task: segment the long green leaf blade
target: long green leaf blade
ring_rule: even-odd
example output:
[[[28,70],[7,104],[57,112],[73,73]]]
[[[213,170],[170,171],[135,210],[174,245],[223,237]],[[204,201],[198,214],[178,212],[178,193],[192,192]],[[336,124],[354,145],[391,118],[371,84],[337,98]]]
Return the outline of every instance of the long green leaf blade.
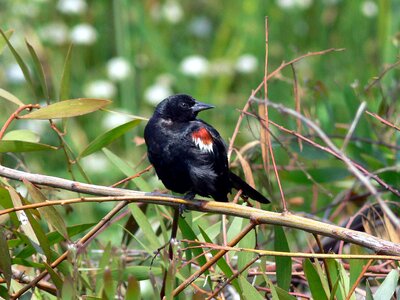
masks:
[[[292,265],[292,261],[290,257],[282,257],[276,256],[275,259],[276,265],[277,285],[284,290],[288,291],[291,283]],[[275,235],[274,240],[274,247],[275,251],[284,252],[290,252],[290,251],[287,239],[282,227],[280,226],[274,226]]]
[[[27,41],[25,41],[25,42],[30,53],[36,69],[39,79],[41,86],[42,92],[45,98],[49,100],[49,93],[45,75],[43,67],[37,54],[35,50],[31,44]]]
[[[68,239],[68,233],[63,219],[56,209],[51,206],[39,208],[38,209],[39,212],[46,221],[50,224],[66,239]],[[47,198],[30,182],[23,178],[24,185],[25,184],[32,199],[36,203],[42,203],[47,201]]]
[[[23,106],[24,104],[19,98],[7,91],[1,88],[0,89],[0,97],[13,103],[19,106]]]
[[[79,157],[84,157],[93,153],[99,150],[108,145],[136,126],[142,121],[140,120],[135,120],[131,121],[116,127],[99,136],[94,140],[80,153]]]
[[[5,33],[0,28],[0,33],[3,37],[5,41],[13,55],[21,69],[24,75],[25,80],[27,81],[32,91],[34,96],[37,98],[37,96],[35,88],[29,69],[21,57],[12,45],[9,40]]]
[[[51,150],[57,150],[57,147],[45,144],[28,142],[24,141],[12,140],[3,140],[1,141],[0,142],[0,153],[11,152],[17,152],[15,153],[24,152],[40,151]]]
[[[80,98],[74,99],[66,100],[49,105],[40,109],[27,114],[20,117],[22,119],[52,119],[67,118],[72,117],[79,116],[91,113],[100,109],[110,104],[111,102],[110,100],[89,98]]]

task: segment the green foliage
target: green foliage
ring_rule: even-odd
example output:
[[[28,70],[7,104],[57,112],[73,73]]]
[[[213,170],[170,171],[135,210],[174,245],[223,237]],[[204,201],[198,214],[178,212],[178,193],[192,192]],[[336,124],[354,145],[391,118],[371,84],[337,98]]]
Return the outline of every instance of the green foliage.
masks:
[[[284,61],[288,61],[305,53],[335,47],[347,50],[300,60],[268,81],[268,98],[289,107],[296,107],[292,89],[297,83],[300,99],[299,112],[317,124],[344,154],[381,181],[373,184],[398,217],[399,209],[399,135],[396,129],[366,114],[354,120],[361,102],[366,101],[368,111],[375,113],[398,127],[399,119],[398,89],[400,74],[398,65],[399,41],[398,31],[400,7],[392,1],[380,1],[378,6],[372,1],[293,1],[293,6],[282,6],[282,1],[211,1],[200,4],[195,1],[124,1],[82,1],[87,9],[75,14],[63,12],[62,1],[3,1],[0,16],[2,23],[0,42],[0,131],[0,164],[30,172],[107,185],[137,174],[147,166],[142,130],[147,117],[164,94],[186,92],[203,101],[215,104],[218,108],[200,116],[215,126],[228,142],[247,97],[264,79],[265,35],[264,15],[269,15],[268,68],[269,74]],[[113,218],[105,216],[115,207],[108,203],[94,204],[80,203],[58,208],[48,206],[0,215],[0,297],[6,299],[26,286],[43,271],[49,274],[43,281],[49,289],[38,286],[31,292],[42,299],[115,299],[158,299],[163,288],[167,298],[173,298],[174,289],[221,251],[220,247],[236,238],[250,221],[238,217],[189,212],[175,221],[170,209],[163,206],[129,204],[129,210]],[[309,252],[314,239],[307,232],[274,226],[258,226],[256,235],[253,230],[239,240],[236,251],[230,250],[193,282],[197,288],[188,287],[177,297],[201,297],[220,288],[230,280],[220,293],[245,299],[291,299],[311,294],[314,299],[356,299],[359,290],[365,291],[366,299],[388,299],[399,296],[398,263],[373,262],[367,279],[363,276],[354,294],[348,295],[369,260],[361,259],[321,261],[288,257],[259,256],[245,249]],[[272,143],[279,174],[290,212],[312,214],[314,218],[344,226],[359,222],[368,233],[399,243],[396,228],[380,211],[369,191],[352,174],[343,162],[333,157],[323,140],[303,124],[300,130],[295,119],[269,108],[269,119],[285,129],[270,126]],[[243,168],[261,191],[270,190],[271,210],[280,211],[280,195],[275,174],[265,171],[260,148],[260,121],[247,115],[233,144],[240,154],[233,152],[230,163],[235,172]],[[84,196],[26,182],[20,183],[0,177],[0,211],[25,205]],[[164,189],[151,170],[125,183],[125,187],[147,192]],[[83,43],[73,38],[75,25],[88,24],[96,33],[94,40]],[[168,260],[168,246],[160,248],[169,238],[173,221],[179,222],[178,237],[173,246],[174,260]],[[122,58],[129,68],[126,74],[122,69],[112,72],[110,66],[115,58]],[[40,109],[22,112],[6,123],[18,107],[40,103]],[[193,55],[198,56],[206,71],[196,70],[195,64],[185,68],[185,63]],[[48,31],[60,27],[65,29],[63,40],[54,40]],[[368,250],[352,245],[341,252],[366,255]],[[133,238],[128,244],[120,244],[123,229]],[[12,66],[19,66],[23,79],[12,78]],[[258,107],[253,103],[248,111],[256,115]],[[338,243],[328,243],[328,249],[337,250]],[[120,109],[122,113],[105,110],[106,106]],[[130,225],[124,223],[128,214],[133,220]],[[298,136],[291,135],[294,131],[304,137],[300,144]],[[366,213],[364,204],[375,205]],[[350,136],[349,129],[354,121],[356,125]],[[96,227],[102,220],[106,221],[102,228]]]

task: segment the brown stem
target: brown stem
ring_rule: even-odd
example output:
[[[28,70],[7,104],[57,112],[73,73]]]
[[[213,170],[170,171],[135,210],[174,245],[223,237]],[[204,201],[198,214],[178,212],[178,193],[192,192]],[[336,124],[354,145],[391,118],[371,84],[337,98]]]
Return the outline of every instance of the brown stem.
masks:
[[[205,264],[197,271],[195,272],[188,278],[183,282],[173,291],[173,296],[175,297],[181,292],[195,280],[205,272],[213,265],[223,256],[229,251],[225,250],[221,250],[211,259]],[[246,226],[231,242],[229,242],[228,246],[231,247],[235,246],[245,235],[253,229],[255,228],[256,224],[252,222]]]
[[[30,110],[34,108],[40,108],[40,105],[38,104],[27,104],[29,105],[24,105],[19,107],[7,120],[3,126],[0,131],[0,141],[3,137],[5,132],[10,125],[13,120],[18,118],[19,113],[26,109]]]

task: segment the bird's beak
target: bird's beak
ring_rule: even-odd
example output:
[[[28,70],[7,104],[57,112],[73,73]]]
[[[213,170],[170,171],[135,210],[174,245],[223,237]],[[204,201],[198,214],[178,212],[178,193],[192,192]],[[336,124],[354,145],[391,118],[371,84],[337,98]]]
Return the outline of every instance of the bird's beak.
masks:
[[[215,107],[212,105],[211,105],[204,103],[196,101],[195,105],[192,108],[193,112],[196,112],[197,113],[201,111],[213,108]]]

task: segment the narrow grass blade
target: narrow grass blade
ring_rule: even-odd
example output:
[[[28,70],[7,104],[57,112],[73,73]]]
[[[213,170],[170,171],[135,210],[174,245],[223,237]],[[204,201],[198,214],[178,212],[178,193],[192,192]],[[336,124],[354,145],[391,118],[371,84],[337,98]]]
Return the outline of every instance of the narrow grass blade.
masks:
[[[0,263],[0,269],[3,275],[6,282],[8,288],[10,288],[11,278],[12,278],[11,259],[8,245],[4,229],[3,227],[0,227],[0,258],[1,256]]]
[[[28,67],[15,49],[11,44],[8,38],[4,32],[0,28],[0,33],[3,37],[5,41],[13,55],[21,69],[24,75],[25,80],[27,81],[35,97],[38,98],[36,93],[35,86]]]
[[[59,100],[65,100],[69,98],[70,90],[70,78],[71,58],[73,44],[70,44],[65,60],[64,66],[63,68],[60,86],[59,96]]]
[[[277,285],[284,290],[288,291],[291,284],[292,265],[292,261],[290,257],[282,257],[276,256],[275,259],[276,265]],[[281,226],[274,226],[275,235],[274,238],[274,247],[275,251],[284,252],[290,252],[290,251],[287,239],[283,229]]]
[[[46,99],[50,99],[49,95],[48,86],[46,80],[46,78],[43,67],[37,54],[35,50],[31,44],[27,41],[25,41],[26,44],[31,56],[36,69],[39,79],[43,95]]]
[[[117,139],[133,128],[140,124],[141,120],[134,120],[132,121],[131,121],[116,127],[110,130],[99,136],[88,145],[79,155],[80,158],[91,154],[97,151],[110,144]]]
[[[67,230],[63,219],[56,209],[51,206],[39,208],[38,209],[39,212],[46,221],[53,226],[55,230],[61,234],[65,239],[69,239]],[[40,203],[47,202],[47,198],[30,182],[24,179],[23,181],[28,190],[28,192],[32,199],[36,203]]]
[[[13,103],[19,106],[23,106],[24,104],[23,102],[14,95],[7,91],[1,88],[0,89],[0,97]]]
[[[390,272],[377,290],[374,295],[374,299],[391,299],[395,291],[398,286],[399,278],[399,270],[394,269],[390,271]]]
[[[309,286],[312,295],[314,299],[328,300],[328,298],[323,287],[322,282],[320,276],[309,259],[305,259],[303,263],[303,267]]]

